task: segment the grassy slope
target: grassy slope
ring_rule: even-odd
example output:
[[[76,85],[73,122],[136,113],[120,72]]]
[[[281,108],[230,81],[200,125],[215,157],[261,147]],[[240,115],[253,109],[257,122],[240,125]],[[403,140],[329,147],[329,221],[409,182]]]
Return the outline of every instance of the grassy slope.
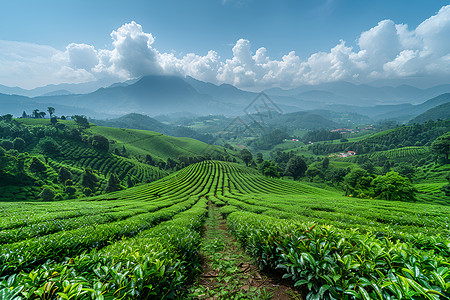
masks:
[[[185,138],[173,137],[150,131],[131,129],[125,129],[97,126],[95,125],[88,129],[88,132],[105,136],[110,140],[114,141],[111,147],[121,150],[124,145],[128,152],[130,152],[136,155],[142,155],[149,154],[155,157],[165,160],[168,158],[176,159],[180,156],[193,156],[211,153],[224,153],[223,148],[217,146],[213,146],[191,138]]]

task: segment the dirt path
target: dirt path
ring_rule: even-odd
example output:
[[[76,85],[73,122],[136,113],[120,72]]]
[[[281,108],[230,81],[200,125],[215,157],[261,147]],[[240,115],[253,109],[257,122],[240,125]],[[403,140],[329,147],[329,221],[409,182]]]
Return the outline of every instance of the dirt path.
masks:
[[[302,299],[299,293],[292,289],[289,284],[273,277],[269,277],[259,271],[258,267],[252,263],[252,259],[243,251],[236,239],[229,234],[226,226],[226,222],[221,216],[217,207],[209,204],[208,217],[205,223],[205,233],[202,250],[202,271],[197,282],[190,290],[190,296],[195,299],[275,299],[279,300],[296,299]]]

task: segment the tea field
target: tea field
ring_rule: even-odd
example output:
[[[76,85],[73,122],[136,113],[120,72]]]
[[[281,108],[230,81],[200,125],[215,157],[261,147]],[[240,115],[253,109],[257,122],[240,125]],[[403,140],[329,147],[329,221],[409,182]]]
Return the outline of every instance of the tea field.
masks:
[[[0,203],[0,299],[187,299],[186,292],[198,274],[201,263],[199,253],[208,205],[215,205],[227,220],[228,230],[261,268],[269,272],[279,273],[301,291],[307,299],[447,299],[450,295],[450,208],[446,206],[343,197],[341,193],[317,188],[304,183],[265,177],[252,169],[228,162],[206,161],[190,166],[152,183],[113,193],[69,201],[49,202],[20,202]]]

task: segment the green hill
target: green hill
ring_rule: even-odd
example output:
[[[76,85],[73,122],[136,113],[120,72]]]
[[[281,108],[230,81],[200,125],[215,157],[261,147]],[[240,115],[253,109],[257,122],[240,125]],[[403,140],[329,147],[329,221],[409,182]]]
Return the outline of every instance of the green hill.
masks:
[[[59,121],[56,126],[51,125],[48,119],[14,119],[10,122],[0,121],[0,163],[2,167],[0,171],[0,185],[2,189],[0,200],[9,201],[40,200],[39,194],[46,188],[52,191],[54,199],[76,198],[84,195],[99,194],[154,181],[191,163],[213,157],[221,160],[234,159],[225,149],[217,146],[212,146],[190,138],[177,138],[150,131],[93,126],[79,130],[74,121]],[[102,140],[104,145],[100,146]]]
[[[104,126],[120,128],[137,129],[154,131],[160,133],[167,135],[178,137],[187,137],[196,139],[210,144],[214,142],[214,138],[208,134],[201,134],[187,127],[181,126],[176,126],[168,124],[165,124],[157,120],[145,115],[135,113],[131,113],[115,119],[101,120],[89,120],[97,125]]]
[[[229,233],[235,236],[261,268],[281,274],[310,297],[324,295],[343,300],[349,292],[358,297],[387,299],[403,295],[417,295],[424,298],[431,293],[448,295],[446,281],[449,252],[448,226],[450,213],[448,207],[381,200],[355,199],[297,182],[267,178],[248,168],[228,162],[205,161],[190,166],[153,183],[97,197],[50,203],[0,203],[0,244],[0,276],[5,277],[3,293],[9,296],[35,297],[43,286],[52,286],[49,292],[58,290],[61,297],[80,296],[94,299],[99,293],[105,298],[133,298],[139,295],[151,295],[155,298],[174,297],[187,299],[186,290],[195,279],[200,263],[201,237],[208,206],[210,210],[218,208],[226,220]],[[368,283],[353,290],[353,282]],[[241,272],[241,265],[233,266],[233,272]],[[402,289],[390,289],[395,283]],[[407,286],[412,281],[414,288]],[[316,276],[314,281],[306,280]]]
[[[423,123],[430,120],[436,121],[439,119],[445,120],[450,118],[450,102],[444,104],[442,104],[430,109],[414,118],[408,123]]]

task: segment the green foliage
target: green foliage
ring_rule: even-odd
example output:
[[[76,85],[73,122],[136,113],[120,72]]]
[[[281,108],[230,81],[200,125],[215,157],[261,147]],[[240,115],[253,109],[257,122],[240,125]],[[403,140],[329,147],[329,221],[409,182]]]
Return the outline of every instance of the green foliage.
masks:
[[[92,190],[89,188],[87,187],[83,189],[83,194],[88,197],[92,194]]]
[[[450,146],[450,132],[448,132],[443,135],[437,138],[432,144],[432,149],[437,153],[445,156],[446,162],[449,162]]]
[[[119,179],[115,173],[111,173],[108,178],[106,190],[109,192],[113,192],[122,189],[120,180]]]
[[[3,140],[1,144],[2,147],[6,150],[14,149],[13,148],[13,143],[9,140]]]
[[[85,169],[81,177],[81,182],[82,186],[90,188],[91,190],[95,190],[98,180],[97,176],[95,175],[91,169]]]
[[[284,174],[288,176],[291,176],[296,180],[300,177],[304,176],[307,169],[307,166],[304,160],[299,156],[294,156],[289,159],[285,169]]]
[[[30,164],[29,169],[33,172],[42,172],[46,170],[47,168],[43,162],[38,158],[36,157],[32,157],[32,160]]]
[[[268,133],[264,134],[260,137],[252,142],[251,144],[254,148],[259,149],[267,150],[270,149],[276,145],[282,143],[285,139],[289,138],[289,135],[285,132],[279,129],[276,129]]]
[[[40,194],[39,195],[40,199],[41,197],[43,201],[53,201],[55,196],[54,190],[49,187],[43,187],[43,188]]]
[[[21,152],[23,151],[26,145],[25,141],[21,138],[20,137],[16,137],[13,141],[13,148],[18,151]]]
[[[305,143],[311,142],[324,141],[339,139],[341,139],[341,134],[338,132],[332,132],[328,130],[322,129],[318,130],[308,131],[302,139]]]
[[[283,170],[274,162],[272,161],[263,161],[259,168],[260,169],[262,174],[265,176],[276,178],[280,178]]]
[[[92,145],[98,149],[100,150],[107,151],[109,150],[109,142],[107,138],[101,135],[94,135],[92,142]]]
[[[69,180],[72,178],[72,174],[68,168],[64,166],[61,166],[59,169],[58,174],[58,178],[60,182],[65,183],[65,185],[68,185],[67,182]],[[68,184],[70,185],[74,184],[72,183],[73,184]]]
[[[7,288],[10,292],[21,286],[20,297],[27,299],[48,297],[103,298],[187,298],[181,294],[199,266],[200,233],[206,213],[206,199],[216,204],[227,218],[227,226],[262,268],[282,272],[298,286],[303,285],[311,297],[343,299],[364,296],[383,299],[418,298],[439,293],[447,296],[449,246],[448,233],[449,212],[447,207],[391,201],[355,199],[292,180],[282,180],[261,176],[256,170],[228,162],[204,161],[190,166],[159,181],[108,194],[77,200],[43,203],[0,203],[0,278],[0,290]],[[315,166],[320,169],[323,161],[317,161]]]
[[[409,201],[414,201],[415,197],[414,196],[416,191],[409,180],[409,179],[401,176],[396,172],[392,171],[384,175],[380,175],[373,179],[372,184],[374,187],[374,191],[376,195],[385,198],[386,200]]]
[[[46,137],[42,139],[41,139],[38,144],[37,147],[39,148],[45,153],[49,155],[56,155],[60,153],[60,147],[56,141],[52,138],[50,137]]]
[[[248,167],[251,162],[252,162],[253,158],[252,154],[251,153],[248,149],[245,148],[240,151],[240,157],[244,162]]]
[[[235,212],[228,216],[227,224],[231,231],[258,262],[262,268],[279,270],[284,273],[283,278],[290,278],[295,286],[301,286],[308,291],[307,299],[397,299],[406,298],[429,299],[444,299],[448,291],[447,283],[450,277],[450,269],[446,260],[441,257],[418,251],[410,243],[395,243],[386,238],[378,239],[375,233],[361,234],[354,230],[342,230],[329,225],[319,226],[315,224],[280,220],[266,216],[243,212]],[[433,263],[429,264],[432,256]]]

